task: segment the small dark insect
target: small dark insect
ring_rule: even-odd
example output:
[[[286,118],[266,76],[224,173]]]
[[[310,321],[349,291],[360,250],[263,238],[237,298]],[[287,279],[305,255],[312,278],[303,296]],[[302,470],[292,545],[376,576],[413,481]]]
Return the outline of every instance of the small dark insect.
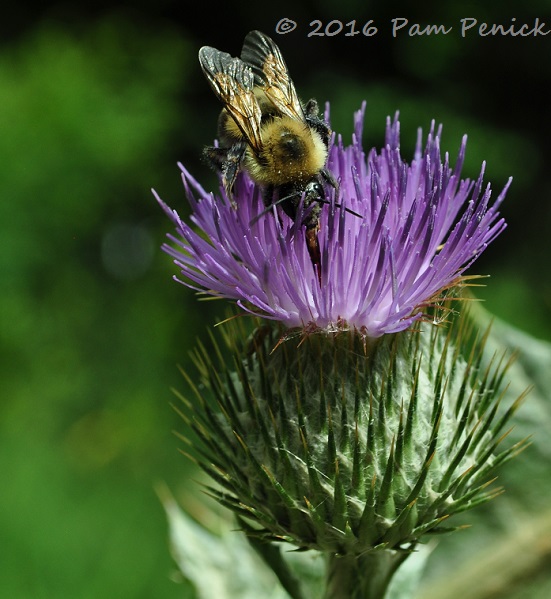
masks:
[[[320,249],[317,236],[322,203],[329,203],[325,196],[324,183],[328,184],[337,190],[338,184],[326,166],[331,131],[329,125],[320,117],[316,100],[312,99],[305,104],[300,101],[279,48],[269,37],[258,31],[251,31],[245,38],[240,59],[208,46],[202,47],[199,52],[199,60],[204,73],[216,95],[224,105],[218,124],[219,147],[205,147],[204,154],[210,165],[222,174],[223,185],[229,198],[233,202],[232,189],[239,171],[244,168],[256,183],[262,186],[266,212],[278,204],[290,218],[295,219],[303,197],[305,235],[309,255],[321,281]]]

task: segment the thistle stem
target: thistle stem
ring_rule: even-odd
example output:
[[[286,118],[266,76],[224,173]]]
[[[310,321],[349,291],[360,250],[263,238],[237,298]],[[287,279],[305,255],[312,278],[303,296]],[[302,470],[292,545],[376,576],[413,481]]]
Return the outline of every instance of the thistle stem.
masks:
[[[361,556],[340,556],[333,554],[328,557],[327,572],[327,584],[324,599],[384,599],[387,590],[393,576],[397,569],[408,556],[408,552],[399,552],[388,550],[382,550]]]

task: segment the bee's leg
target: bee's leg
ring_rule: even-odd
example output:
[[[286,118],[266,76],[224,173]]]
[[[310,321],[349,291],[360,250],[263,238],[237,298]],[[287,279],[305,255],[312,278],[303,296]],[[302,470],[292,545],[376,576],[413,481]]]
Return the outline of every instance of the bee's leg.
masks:
[[[308,251],[314,270],[317,271],[318,279],[320,287],[322,283],[321,272],[321,255],[318,237],[317,235],[319,230],[319,223],[313,226],[307,226],[305,232],[306,242]]]
[[[243,140],[241,140],[233,144],[227,151],[226,161],[222,169],[222,172],[226,191],[230,190],[230,197],[232,192],[234,184],[240,169],[245,153],[248,144]]]
[[[203,157],[206,164],[216,171],[221,172],[226,161],[227,157],[228,149],[214,146],[206,146],[203,150]]]
[[[274,186],[270,184],[265,186],[262,190],[262,196],[264,204],[266,208],[270,208],[274,203]]]
[[[319,116],[319,110],[317,101],[314,99],[310,99],[304,108],[305,112],[305,119],[307,124],[320,135],[325,146],[328,147],[331,135],[331,129],[328,123],[323,118]]]
[[[335,207],[340,208],[342,207],[342,204],[338,203],[338,198],[340,187],[338,180],[336,180],[330,171],[324,168],[320,173],[324,180],[335,189]],[[362,215],[349,208],[345,207],[344,210],[349,213],[359,218],[363,218]],[[323,203],[331,204],[328,200],[324,200]]]
[[[326,168],[322,168],[320,172],[321,178],[328,184],[335,189],[336,193],[336,198],[338,198],[339,188],[339,183],[332,173]]]
[[[304,107],[306,116],[309,117],[318,117],[319,111],[318,103],[316,99],[312,98],[306,103]]]
[[[203,155],[208,165],[222,175],[222,181],[226,194],[235,209],[236,205],[233,196],[233,187],[243,159],[247,145],[245,141],[240,141],[227,148],[223,148],[211,146],[204,148]]]
[[[320,229],[320,224],[319,224],[322,206],[324,199],[324,191],[321,182],[321,177],[318,175],[307,184],[304,193],[304,204],[305,216],[302,223],[305,227],[305,235],[307,248],[314,270],[317,271],[318,279],[321,287],[321,255],[318,238],[318,233]]]

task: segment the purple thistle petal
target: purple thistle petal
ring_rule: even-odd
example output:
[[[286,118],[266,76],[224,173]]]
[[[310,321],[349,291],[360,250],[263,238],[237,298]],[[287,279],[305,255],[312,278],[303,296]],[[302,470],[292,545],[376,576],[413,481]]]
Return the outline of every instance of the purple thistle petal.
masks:
[[[455,166],[450,167],[448,153],[442,162],[440,147],[441,129],[432,122],[424,147],[420,129],[411,165],[405,162],[400,155],[400,127],[397,114],[386,122],[385,147],[378,153],[373,149],[366,155],[361,144],[365,104],[355,115],[352,144],[345,147],[339,135],[330,148],[327,167],[340,183],[338,199],[332,190],[322,208],[318,237],[321,259],[321,287],[308,251],[302,223],[309,210],[301,204],[294,222],[276,207],[266,212],[260,189],[243,172],[237,177],[234,193],[237,208],[233,207],[221,188],[219,197],[206,192],[181,164],[185,192],[192,208],[191,227],[154,194],[176,229],[163,248],[174,260],[182,275],[180,282],[194,289],[234,300],[245,310],[283,323],[288,327],[331,332],[350,329],[370,338],[404,330],[421,317],[423,308],[440,293],[454,283],[506,226],[498,211],[510,184],[510,180],[492,205],[490,185],[483,187],[484,163],[477,181],[461,180],[460,175],[465,155],[466,135],[462,140]]]

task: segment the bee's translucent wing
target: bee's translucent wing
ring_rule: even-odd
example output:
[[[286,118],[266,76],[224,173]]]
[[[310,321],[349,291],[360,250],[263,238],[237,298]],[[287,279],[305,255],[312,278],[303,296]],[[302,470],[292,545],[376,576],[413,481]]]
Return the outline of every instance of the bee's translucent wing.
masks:
[[[261,87],[265,95],[278,111],[285,115],[302,122],[305,121],[304,111],[297,94],[281,52],[273,40],[261,32],[256,30],[249,32],[245,38],[241,55],[241,60],[251,68],[257,86]]]
[[[255,82],[255,77],[250,66],[244,63],[241,59],[232,57],[228,54],[206,45],[199,50],[199,61],[203,71],[213,90],[237,125],[254,152],[258,154],[262,147],[262,143],[260,131],[262,113],[254,92]]]

